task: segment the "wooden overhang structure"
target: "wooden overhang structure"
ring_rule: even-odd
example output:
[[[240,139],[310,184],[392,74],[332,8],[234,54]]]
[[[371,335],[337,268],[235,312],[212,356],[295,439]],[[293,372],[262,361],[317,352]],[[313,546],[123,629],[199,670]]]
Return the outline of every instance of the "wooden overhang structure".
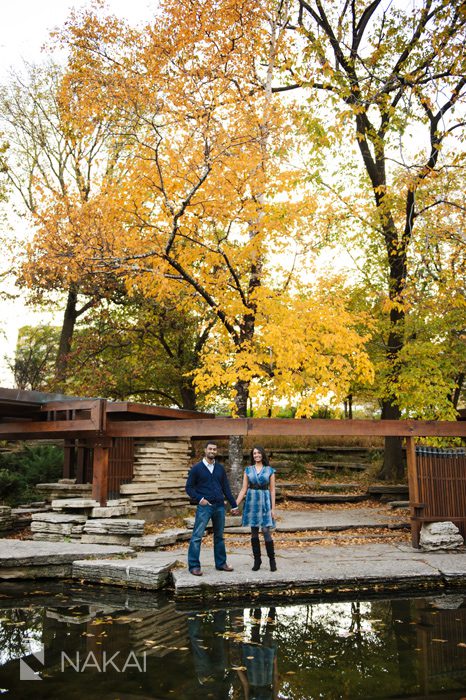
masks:
[[[420,493],[425,497],[426,491],[417,467],[415,437],[466,438],[466,421],[291,419],[257,418],[218,418],[211,414],[128,402],[113,402],[98,398],[86,399],[0,388],[0,439],[17,440],[55,438],[82,440],[93,449],[93,497],[104,505],[107,501],[109,472],[109,450],[114,439],[121,438],[225,438],[233,435],[258,437],[277,436],[306,436],[399,437],[405,439],[407,460],[413,544],[418,547],[420,525],[424,522],[452,519],[466,534],[466,474],[463,469],[463,461],[459,462],[460,473],[453,477],[460,489],[452,488],[441,508],[447,512],[427,516],[423,513],[427,503],[421,502]],[[434,488],[442,488],[440,481]],[[447,515],[454,508],[452,518]],[[451,475],[444,477],[451,482]]]

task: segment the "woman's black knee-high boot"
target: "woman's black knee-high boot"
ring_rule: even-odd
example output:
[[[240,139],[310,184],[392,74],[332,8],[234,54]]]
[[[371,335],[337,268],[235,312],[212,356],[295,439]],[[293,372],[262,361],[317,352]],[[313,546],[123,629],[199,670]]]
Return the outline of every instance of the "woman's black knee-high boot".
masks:
[[[261,557],[261,551],[259,538],[257,535],[256,537],[252,536],[251,541],[252,550],[254,558],[254,564],[252,568],[253,572],[259,570],[262,562]]]
[[[269,557],[270,563],[270,570],[272,571],[276,571],[277,569],[275,557],[274,543],[273,540],[269,540],[271,541],[265,541],[265,545],[268,557]]]

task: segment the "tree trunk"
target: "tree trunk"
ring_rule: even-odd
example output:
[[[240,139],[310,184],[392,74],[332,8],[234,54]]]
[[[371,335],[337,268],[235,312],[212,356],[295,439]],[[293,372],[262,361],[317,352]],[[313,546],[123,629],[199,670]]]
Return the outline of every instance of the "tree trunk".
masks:
[[[404,468],[402,450],[402,439],[399,437],[385,437],[384,459],[382,468],[378,475],[381,480],[398,480],[404,477]],[[399,408],[390,401],[382,401],[382,419],[392,419],[399,420],[401,416]]]
[[[454,391],[451,397],[451,401],[455,409],[458,409],[458,405],[461,394],[462,388],[465,378],[465,373],[461,372],[457,377],[456,382],[456,386]]]
[[[244,466],[243,459],[244,440],[243,436],[236,436],[232,435],[229,439],[229,474],[230,484],[234,495],[237,495],[241,487]],[[238,381],[235,388],[237,393],[235,400],[237,411],[237,416],[241,418],[247,417],[247,404],[249,396],[249,383],[245,381]]]
[[[67,378],[68,360],[69,353],[70,353],[75,324],[78,317],[77,304],[77,293],[74,287],[71,287],[68,292],[67,302],[64,315],[55,368],[55,380],[54,382],[56,390],[63,390]]]
[[[188,377],[188,381],[183,382],[180,386],[180,393],[182,401],[182,408],[186,410],[197,410],[196,405],[196,395],[194,387]]]

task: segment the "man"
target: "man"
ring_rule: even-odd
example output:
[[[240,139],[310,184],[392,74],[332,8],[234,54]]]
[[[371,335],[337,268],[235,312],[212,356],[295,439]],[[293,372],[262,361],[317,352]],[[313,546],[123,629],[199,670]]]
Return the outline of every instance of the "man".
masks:
[[[217,449],[216,442],[209,442],[205,445],[205,457],[193,466],[189,472],[186,484],[186,491],[190,498],[197,502],[197,507],[193,531],[188,550],[188,567],[191,574],[198,576],[202,575],[200,560],[201,541],[209,520],[212,520],[214,540],[214,556],[216,569],[222,571],[234,571],[227,563],[224,537],[225,513],[225,505],[224,498],[226,497],[232,507],[232,514],[237,515],[239,511],[236,501],[232,494],[224,467],[216,461]]]

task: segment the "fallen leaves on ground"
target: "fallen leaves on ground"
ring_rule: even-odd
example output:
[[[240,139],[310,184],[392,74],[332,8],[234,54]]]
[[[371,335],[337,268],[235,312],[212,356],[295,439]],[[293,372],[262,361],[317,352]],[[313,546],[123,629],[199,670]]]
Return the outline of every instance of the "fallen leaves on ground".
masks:
[[[276,549],[306,549],[311,547],[334,546],[349,546],[386,543],[395,544],[404,543],[409,544],[411,535],[409,530],[400,530],[392,531],[385,528],[353,528],[346,531],[313,530],[296,532],[275,532],[273,536]],[[225,533],[225,539],[228,551],[232,551],[237,548],[241,549],[250,548],[250,533],[241,534],[237,533]],[[187,550],[188,541],[163,548],[169,551]],[[213,534],[207,534],[202,541],[202,548],[213,548]]]
[[[183,515],[174,516],[164,519],[163,521],[152,523],[145,523],[144,530],[144,534],[159,534],[171,529],[185,528],[184,518],[188,516],[185,514]]]
[[[31,540],[32,538],[32,534],[33,534],[29,526],[25,528],[16,532],[14,532],[8,533],[7,537],[8,539],[25,540]]]

